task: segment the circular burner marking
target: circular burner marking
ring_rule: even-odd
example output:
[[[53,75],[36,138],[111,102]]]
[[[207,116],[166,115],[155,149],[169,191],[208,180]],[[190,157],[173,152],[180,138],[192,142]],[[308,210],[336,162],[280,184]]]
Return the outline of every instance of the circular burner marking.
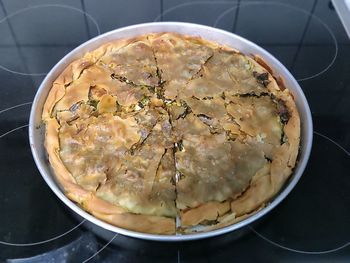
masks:
[[[57,8],[61,8],[75,11],[84,15],[89,19],[90,19],[95,26],[97,31],[98,36],[99,35],[101,31],[97,22],[90,14],[78,8],[72,6],[57,4],[45,4],[41,5],[36,5],[21,9],[1,19],[0,20],[0,24],[3,23],[9,19],[28,11],[43,8],[50,8],[52,7]],[[48,74],[46,73],[41,73],[43,72],[36,73],[32,73],[15,70],[12,69],[4,65],[0,65],[0,69],[2,69],[8,72],[15,74],[23,75],[28,76],[42,76]]]
[[[291,9],[304,14],[310,16],[323,26],[323,27],[327,32],[329,34],[334,45],[334,52],[332,57],[327,65],[323,68],[317,72],[312,74],[309,76],[303,76],[296,79],[299,81],[303,81],[311,79],[321,75],[327,71],[334,63],[337,57],[338,53],[338,44],[336,38],[334,34],[327,24],[324,22],[317,16],[301,8],[297,7],[287,4],[269,1],[267,2],[261,2],[254,1],[250,2],[242,3],[232,7],[226,10],[219,16],[217,18],[213,26],[217,27],[221,20],[227,15],[234,11],[239,7],[241,8],[253,6],[278,6]]]
[[[289,238],[287,232],[280,233],[276,238],[280,241],[273,240],[272,236],[269,236],[267,233],[271,233],[272,224],[269,220],[279,220],[274,222],[275,228],[281,228],[282,226],[279,221],[285,219],[285,217],[276,215],[278,213],[274,213],[271,218],[267,218],[267,226],[265,223],[265,230],[264,227],[264,223],[262,223],[261,227],[266,233],[262,233],[262,231],[258,231],[257,229],[250,226],[250,228],[256,235],[264,240],[269,243],[273,245],[292,252],[304,254],[320,254],[318,255],[324,254],[333,253],[340,250],[350,246],[350,242],[346,237],[346,233],[339,236],[344,239],[340,241],[333,240],[332,243],[339,243],[332,248],[330,245],[326,245],[331,247],[331,248],[319,249],[320,248],[314,249],[310,249],[309,244],[307,249],[301,249],[296,247],[297,241],[298,239],[301,243],[301,236],[296,233],[288,233],[290,234]],[[330,142],[347,155],[347,157],[350,157],[350,152],[343,147],[338,143],[332,139],[325,135],[314,130],[314,134],[318,136],[322,139],[324,139]],[[284,211],[288,211],[288,208],[293,208],[291,202],[293,201],[289,199],[297,200],[295,197],[298,193],[291,192],[292,195],[290,199],[289,198],[285,200],[285,205],[280,208],[280,213],[287,213]],[[304,224],[300,224],[302,228],[306,228],[308,223],[303,221],[308,221],[310,225],[310,219],[306,213],[305,218],[299,217],[302,223]],[[314,211],[310,213],[318,214],[321,211],[317,211],[322,208],[319,204],[315,203]],[[313,238],[307,240],[313,241],[316,246],[320,246],[320,241],[317,236]],[[336,191],[339,195],[338,200],[344,200],[343,197],[344,191],[340,189]],[[324,224],[319,224],[319,222],[315,222],[317,226],[328,225],[329,228],[331,224],[335,223],[330,220],[327,222],[322,223]],[[324,233],[320,236],[324,236],[328,243],[333,238],[327,235],[327,233],[322,230]],[[324,206],[324,216],[327,218],[324,220],[328,220],[326,211],[330,204]],[[326,196],[319,196],[319,198],[327,198],[327,194],[333,194],[332,190],[329,192],[323,192]],[[314,192],[312,195],[305,196],[312,200],[316,197]],[[344,218],[346,222],[346,217],[350,217],[342,212],[340,215]],[[293,242],[293,247],[290,245],[286,245],[286,240],[288,243],[288,240]],[[341,164],[345,164],[346,162],[345,160],[341,160],[337,159]],[[321,187],[315,183],[314,187],[316,190]],[[304,187],[305,189],[305,181],[304,185],[294,190],[299,190]],[[297,221],[291,228],[295,229],[295,225],[299,225]],[[322,220],[322,217],[316,216],[317,220]],[[339,231],[343,227],[336,226]],[[302,195],[302,191],[299,191],[299,196]],[[340,208],[344,206],[344,204],[337,207]],[[339,224],[339,218],[335,222]],[[334,217],[338,216],[334,212]],[[314,189],[310,189],[311,193]],[[322,204],[322,200],[318,200]],[[308,174],[304,175],[308,177]],[[304,184],[301,181],[300,184]],[[320,189],[324,191],[324,188]],[[333,209],[337,209],[334,206]],[[314,231],[315,233],[320,231]],[[281,244],[282,241],[285,244]],[[293,216],[292,220],[295,219]],[[328,188],[323,185],[323,187]],[[324,149],[325,147],[321,148]],[[259,228],[260,226],[256,227]],[[340,235],[333,235],[338,236]],[[332,185],[329,186],[332,187]],[[323,182],[318,182],[321,183]]]
[[[15,207],[19,210],[14,214],[19,218],[17,221],[6,217],[7,216],[11,217],[11,215],[7,214],[7,209],[10,214],[14,212],[11,207],[16,206],[16,202],[20,200],[17,197],[17,201],[9,203],[11,196],[10,198],[9,194],[14,193],[18,193],[18,187],[10,187],[6,190],[8,193],[1,192],[4,196],[1,203],[1,204],[5,206],[0,207],[3,213],[3,218],[4,223],[12,221],[12,225],[16,228],[3,229],[0,244],[10,246],[23,247],[39,245],[54,241],[63,237],[69,234],[78,228],[86,221],[85,219],[79,223],[69,227],[73,222],[68,222],[67,224],[69,229],[64,230],[63,233],[54,235],[54,236],[47,239],[35,242],[13,242],[12,240],[14,235],[18,237],[21,233],[20,228],[24,226],[16,225],[16,221],[23,222],[30,223],[30,220],[36,220],[35,216],[31,215],[26,216],[26,215],[21,213],[21,207]],[[14,177],[12,182],[6,183],[7,182],[5,177],[2,177],[5,181],[1,183],[2,186],[7,185],[7,186],[13,184],[17,174],[29,176],[28,170],[26,173],[22,173],[22,171],[17,170],[22,168],[19,165],[14,172],[8,171],[4,174],[7,174],[10,181],[11,181],[10,177]],[[28,127],[28,124],[24,124],[10,130],[2,133],[0,136],[1,141],[7,136],[15,132]],[[26,102],[6,109],[0,110],[0,114],[4,114],[5,112],[18,110],[23,107],[31,104],[31,102]],[[24,192],[28,192],[30,196],[23,195],[23,193],[19,196],[22,198],[34,198],[33,193],[24,189]],[[34,188],[30,190],[34,191],[42,188],[37,188],[39,182],[35,182],[33,179]],[[18,141],[18,137],[13,137],[15,138],[10,139],[7,145],[8,146],[11,142]],[[19,178],[18,183],[26,183],[25,178]],[[53,212],[61,213],[60,207]],[[29,149],[25,146],[25,148],[18,152]],[[9,152],[7,148],[7,153],[4,155],[8,156]],[[24,133],[22,138],[26,141]],[[26,153],[24,159],[27,155],[31,156],[30,154]],[[25,165],[22,159],[21,165]],[[60,216],[60,219],[64,218],[64,215]],[[39,174],[36,174],[32,176],[39,176]],[[29,208],[30,211],[34,210]],[[15,231],[19,228],[18,232]],[[20,142],[19,144],[23,146]],[[44,184],[42,180],[40,181]],[[45,189],[48,191],[50,189]],[[11,157],[9,157],[12,161]],[[41,235],[39,232],[39,236]]]

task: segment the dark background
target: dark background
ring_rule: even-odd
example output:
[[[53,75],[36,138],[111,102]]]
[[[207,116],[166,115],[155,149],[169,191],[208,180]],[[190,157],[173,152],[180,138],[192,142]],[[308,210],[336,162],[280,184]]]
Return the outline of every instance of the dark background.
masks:
[[[115,237],[116,245],[109,245],[94,257],[90,262],[308,262],[350,262],[350,117],[350,41],[330,1],[324,0],[225,1],[145,0],[73,0],[0,0],[0,262],[83,262],[106,245],[108,241],[100,240],[79,224],[43,181],[32,159],[28,143],[27,127],[31,102],[40,83],[52,66],[68,52],[88,39],[113,29],[137,23],[157,21],[186,21],[217,27],[243,36],[265,48],[280,60],[298,80],[309,102],[312,111],[315,130],[313,148],[308,166],[298,185],[286,199],[257,225],[250,226],[244,235],[238,239],[234,233],[203,241],[174,244],[164,244],[140,241],[120,236]],[[42,244],[28,246],[42,240]]]

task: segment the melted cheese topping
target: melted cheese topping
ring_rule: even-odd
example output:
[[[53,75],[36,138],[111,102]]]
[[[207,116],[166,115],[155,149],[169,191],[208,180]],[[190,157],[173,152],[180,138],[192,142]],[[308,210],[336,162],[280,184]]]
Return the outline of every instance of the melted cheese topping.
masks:
[[[78,203],[86,210],[95,216],[112,224],[137,231],[160,234],[189,233],[196,231],[209,231],[240,221],[259,210],[276,195],[290,175],[297,159],[300,133],[300,121],[293,98],[286,88],[281,89],[268,71],[252,59],[234,50],[199,38],[170,33],[159,33],[108,43],[71,64],[55,81],[44,106],[42,117],[47,126],[45,144],[52,167],[67,196]],[[179,215],[182,224],[176,229],[175,219]]]

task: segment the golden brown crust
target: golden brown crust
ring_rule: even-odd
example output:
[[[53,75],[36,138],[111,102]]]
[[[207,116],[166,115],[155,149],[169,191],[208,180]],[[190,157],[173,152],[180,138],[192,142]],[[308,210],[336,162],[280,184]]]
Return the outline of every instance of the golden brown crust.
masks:
[[[292,172],[297,159],[300,140],[300,120],[292,94],[278,81],[280,76],[273,76],[272,70],[260,57],[250,58],[231,48],[195,37],[165,32],[124,39],[106,44],[70,64],[54,82],[43,108],[42,118],[46,125],[45,144],[53,170],[66,195],[94,216],[114,225],[136,231],[159,234],[175,234],[175,216],[180,215],[181,222],[180,231],[187,234],[196,231],[211,231],[240,221],[255,213],[269,202],[281,189]]]
[[[231,203],[231,210],[239,216],[249,213],[253,211],[263,204],[267,203],[268,201],[280,191],[283,185],[291,174],[292,173],[292,169],[295,165],[298,153],[300,140],[300,118],[294,102],[287,89],[282,92],[275,93],[278,97],[284,101],[289,111],[290,117],[287,124],[284,126],[283,130],[288,139],[288,141],[281,145],[275,148],[272,157],[272,161],[270,171],[263,176],[259,175],[259,179],[253,182],[250,187],[242,196]],[[270,88],[275,92],[277,87]],[[275,81],[272,78],[271,81]]]
[[[55,172],[58,179],[59,179],[60,183],[64,184],[64,182],[75,183],[75,181],[71,174],[69,172],[64,165],[61,160],[58,152],[60,148],[59,143],[58,135],[58,131],[60,127],[56,119],[52,118],[46,122],[46,125],[45,147],[48,153],[50,163]]]
[[[151,233],[158,234],[175,234],[175,222],[173,219],[164,217],[135,214],[129,213],[119,206],[113,205],[99,198],[94,195],[92,195],[90,199],[86,200],[82,203],[82,207],[86,210],[91,213],[98,218],[108,222],[119,227],[141,232]]]
[[[199,135],[185,135],[183,139],[183,145],[186,152],[177,152],[175,155],[177,162],[177,167],[184,177],[177,182],[177,206],[181,209],[193,208],[210,201],[217,201],[221,202],[235,197],[248,187],[251,179],[259,168],[264,165],[266,161],[263,152],[248,145],[235,141],[225,141],[224,135],[197,136]]]
[[[66,168],[62,162],[58,153],[60,148],[59,145],[58,133],[59,125],[56,119],[52,118],[46,122],[46,137],[45,146],[49,156],[49,160],[52,167],[59,182],[65,191],[65,193],[69,198],[78,203],[81,204],[84,209],[90,212],[97,217],[110,223],[117,226],[136,231],[161,234],[171,234],[175,233],[175,220],[170,218],[156,216],[140,215],[128,213],[126,210],[116,205],[113,205],[95,196],[95,195],[76,184],[74,178]]]
[[[42,118],[44,121],[51,117],[54,108],[57,102],[62,99],[65,93],[66,86],[70,84],[74,81],[79,78],[84,70],[97,63],[102,56],[108,51],[118,49],[128,44],[130,40],[121,40],[110,43],[105,44],[95,50],[91,52],[86,53],[83,57],[76,60],[69,64],[65,69],[56,79],[53,83],[53,86],[50,91],[47,98],[43,109]]]
[[[143,215],[127,213],[121,214],[100,214],[94,210],[90,212],[96,217],[116,226],[128,229],[135,231],[147,233],[169,235],[175,233],[175,221],[171,218]]]
[[[201,227],[200,232],[206,232],[211,231],[225,227],[240,222],[253,215],[260,211],[262,208],[262,207],[250,213],[242,215],[243,216],[237,216],[233,213],[228,213],[223,216],[218,218],[217,223],[210,225],[206,225]],[[185,231],[184,232],[188,234],[198,232],[193,229],[189,228],[190,229],[185,229]]]
[[[262,57],[258,55],[253,55],[253,59],[261,66],[265,69],[272,75],[273,75],[273,71],[268,64],[269,63],[266,63]]]
[[[199,224],[206,220],[207,220],[211,221],[216,220],[221,216],[228,212],[230,209],[230,203],[227,201],[221,203],[219,202],[215,202],[211,201],[204,204],[196,208],[191,209],[187,211],[181,212],[180,217],[181,215],[181,219],[182,227],[194,226]]]
[[[118,78],[126,79],[131,83],[137,85],[156,86],[159,82],[157,74],[157,68],[155,59],[153,51],[150,45],[146,36],[141,36],[131,40],[128,44],[116,50],[107,51],[99,60],[99,62],[109,67]]]
[[[202,65],[212,56],[213,50],[207,45],[202,45],[203,41],[202,39],[194,37],[188,37],[173,33],[162,33],[149,36],[149,40],[152,46],[157,63],[160,69],[161,80],[164,81],[164,96],[169,99],[173,99],[177,98],[186,85],[187,82],[200,70]]]
[[[64,85],[55,83],[54,82],[53,86],[50,91],[44,105],[42,114],[42,118],[45,122],[45,120],[49,120],[52,117],[51,114],[57,102],[61,99],[62,99],[65,93],[65,90]]]

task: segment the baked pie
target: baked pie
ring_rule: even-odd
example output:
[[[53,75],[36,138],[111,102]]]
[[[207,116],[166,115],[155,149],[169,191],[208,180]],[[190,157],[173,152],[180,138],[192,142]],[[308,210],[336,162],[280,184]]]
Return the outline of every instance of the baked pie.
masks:
[[[108,43],[91,52],[70,64],[54,82],[44,105],[42,119],[46,126],[45,145],[51,166],[58,181],[68,197],[94,216],[116,226],[136,231],[155,234],[183,234],[212,230],[233,224],[249,216],[265,206],[280,190],[292,172],[297,160],[300,136],[300,120],[293,96],[280,80],[276,80],[267,65],[258,57],[252,58],[233,49],[201,38],[173,33],[155,33]]]

